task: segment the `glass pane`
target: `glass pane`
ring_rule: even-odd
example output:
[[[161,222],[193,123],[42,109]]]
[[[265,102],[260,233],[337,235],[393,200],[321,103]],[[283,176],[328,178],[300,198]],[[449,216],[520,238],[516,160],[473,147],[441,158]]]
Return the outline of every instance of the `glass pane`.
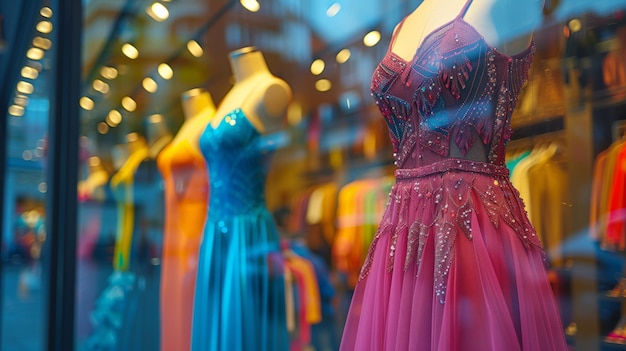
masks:
[[[27,7],[35,12],[26,14],[34,18],[33,25],[26,26],[18,20],[29,22],[26,18],[5,18],[7,33],[12,34],[12,30],[25,31],[25,52],[15,51],[10,60],[19,63],[19,73],[17,83],[11,94],[8,111],[3,112],[7,121],[7,156],[3,215],[2,240],[2,313],[1,350],[44,350],[46,331],[45,327],[48,290],[42,275],[43,267],[47,262],[42,250],[46,241],[47,185],[46,156],[48,123],[50,119],[51,79],[54,69],[53,65],[55,52],[54,10],[42,0],[40,7]],[[14,13],[18,13],[19,5],[15,5]],[[9,43],[14,49],[17,43]]]
[[[492,34],[480,26],[479,2],[468,2],[467,22],[457,19],[427,35],[423,50],[404,35],[397,36],[397,52],[392,50],[394,28],[422,1],[345,0],[341,1],[256,0],[84,1],[79,192],[76,339],[77,349],[182,350],[214,343],[237,350],[238,343],[282,343],[294,349],[337,350],[351,304],[354,311],[382,312],[401,328],[411,324],[394,320],[398,314],[430,329],[431,313],[410,315],[414,283],[428,309],[439,310],[444,289],[475,263],[466,287],[473,289],[479,272],[495,271],[482,290],[496,289],[504,301],[497,311],[515,310],[504,317],[519,334],[520,300],[547,301],[551,330],[578,350],[595,350],[623,340],[624,281],[623,178],[616,158],[604,170],[606,152],[622,145],[626,116],[625,1],[600,0],[589,6],[585,1],[545,1],[544,10],[536,8],[535,34],[531,42],[530,26]],[[377,274],[384,298],[368,300],[355,288]],[[541,292],[510,292],[529,286],[526,281],[511,283],[524,274],[539,277]],[[473,231],[486,232],[487,244],[500,243],[474,256]],[[454,54],[425,51],[439,39],[448,40]],[[267,93],[255,68],[278,79]],[[466,175],[457,183],[431,183],[456,172]],[[457,159],[470,158],[489,171],[461,173],[476,165]],[[447,112],[458,101],[465,103],[455,120]],[[248,92],[241,83],[252,76],[259,79]],[[432,264],[429,273],[419,269],[423,256]],[[387,314],[387,304],[410,301]],[[460,321],[480,315],[459,310]],[[546,248],[546,272],[541,262],[540,246]],[[490,298],[482,298],[484,310],[492,308]],[[392,85],[405,97],[388,95]],[[428,29],[444,22],[430,18]],[[249,71],[241,60],[258,64]],[[533,263],[512,262],[516,255]],[[360,335],[383,332],[383,326]],[[455,233],[453,241],[440,227]]]

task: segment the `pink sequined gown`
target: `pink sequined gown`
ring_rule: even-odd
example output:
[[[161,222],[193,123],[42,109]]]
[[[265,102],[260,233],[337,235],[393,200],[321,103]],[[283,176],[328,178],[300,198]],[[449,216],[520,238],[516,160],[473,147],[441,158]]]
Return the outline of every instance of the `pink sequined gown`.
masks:
[[[463,17],[470,4],[470,0],[456,18],[429,34],[409,63],[389,50],[373,74],[371,91],[388,125],[395,152],[396,178],[387,208],[363,266],[354,294],[342,339],[341,350],[492,351],[534,351],[567,350],[562,326],[553,294],[546,275],[545,256],[540,242],[526,214],[518,193],[510,183],[505,163],[505,145],[511,136],[510,119],[522,86],[526,81],[535,50],[534,43],[517,55],[509,56],[493,48]]]

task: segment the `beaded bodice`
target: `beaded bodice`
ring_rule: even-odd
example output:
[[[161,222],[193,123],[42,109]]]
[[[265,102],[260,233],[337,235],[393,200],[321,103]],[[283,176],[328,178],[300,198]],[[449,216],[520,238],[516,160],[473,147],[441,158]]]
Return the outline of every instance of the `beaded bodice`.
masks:
[[[504,165],[504,148],[511,135],[510,119],[522,87],[526,81],[535,50],[534,42],[524,51],[513,56],[506,55],[488,44],[480,33],[462,18],[470,2],[469,0],[462,12],[452,20],[427,35],[411,61],[406,61],[391,51],[393,40],[387,53],[374,72],[371,84],[371,92],[387,124],[394,149],[395,162],[398,168],[418,168],[449,157],[452,147],[461,151],[461,157],[465,158],[476,141],[483,142],[486,155],[476,160],[498,165]]]
[[[264,139],[246,117],[242,109],[236,109],[224,117],[216,127],[208,125],[200,138],[199,143],[209,171],[210,196],[209,207],[209,220],[221,220],[242,214],[252,214],[259,210],[265,209],[265,182],[268,165],[272,154],[267,147],[263,147]]]

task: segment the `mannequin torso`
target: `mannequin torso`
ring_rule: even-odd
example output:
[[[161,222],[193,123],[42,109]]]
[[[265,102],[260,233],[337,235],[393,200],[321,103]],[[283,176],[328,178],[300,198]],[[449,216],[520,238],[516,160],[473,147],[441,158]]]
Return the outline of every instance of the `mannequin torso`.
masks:
[[[273,75],[269,70],[261,52],[252,47],[248,47],[232,52],[230,56],[230,60],[235,79],[235,84],[225,97],[215,113],[216,117],[211,122],[210,127],[216,128],[227,114],[237,109],[241,109],[251,124],[261,133],[276,129],[281,123],[280,117],[284,115],[291,96],[291,90],[287,83]]]

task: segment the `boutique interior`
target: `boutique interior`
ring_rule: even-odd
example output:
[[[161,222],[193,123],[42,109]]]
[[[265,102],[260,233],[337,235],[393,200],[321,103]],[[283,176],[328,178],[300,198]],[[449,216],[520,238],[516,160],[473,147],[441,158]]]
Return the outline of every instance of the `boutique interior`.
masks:
[[[249,120],[272,155],[265,174],[251,174],[247,184],[264,181],[264,200],[279,233],[284,262],[286,320],[291,350],[337,350],[351,297],[362,266],[385,209],[394,179],[394,153],[387,126],[370,94],[371,74],[387,51],[395,25],[422,1],[380,0],[84,0],[81,61],[80,134],[76,268],[75,336],[76,350],[188,350],[192,321],[199,248],[209,205],[207,173],[199,140],[223,121],[232,125],[247,116],[229,107],[231,91],[238,81],[237,58],[256,55],[279,82],[273,102],[288,98],[273,121]],[[625,1],[546,0],[542,23],[533,36],[537,52],[511,122],[513,133],[507,147],[507,166],[548,255],[548,274],[558,305],[566,338],[572,350],[626,350],[626,175],[626,12]],[[57,37],[54,2],[42,1],[32,27],[26,56],[11,58],[21,62],[20,77],[7,107],[7,157],[2,232],[3,265],[2,350],[41,350],[42,338],[17,339],[24,330],[45,330],[40,251],[52,233],[46,233],[46,157],[53,55],[63,59],[63,53],[55,52]],[[230,189],[233,198],[245,190]]]

